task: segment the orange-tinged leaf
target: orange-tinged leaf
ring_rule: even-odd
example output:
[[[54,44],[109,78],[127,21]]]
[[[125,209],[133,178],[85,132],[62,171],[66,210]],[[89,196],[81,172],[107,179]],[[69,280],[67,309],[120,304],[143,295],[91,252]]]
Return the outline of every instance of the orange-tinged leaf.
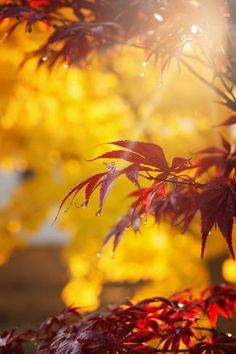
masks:
[[[219,127],[224,126],[228,126],[236,124],[236,115],[234,115],[230,117],[218,125],[217,126]]]

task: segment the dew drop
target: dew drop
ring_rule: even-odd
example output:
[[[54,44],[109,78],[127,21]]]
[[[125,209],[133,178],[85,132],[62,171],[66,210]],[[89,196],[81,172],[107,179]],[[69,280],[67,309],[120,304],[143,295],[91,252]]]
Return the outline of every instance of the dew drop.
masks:
[[[178,307],[181,308],[185,307],[184,306],[184,304],[180,303],[178,303]]]
[[[140,75],[142,78],[146,75],[145,74],[144,72],[141,72]]]
[[[158,13],[156,13],[155,12],[154,17],[158,22],[163,22],[164,20],[163,16]]]
[[[101,258],[102,255],[101,252],[97,252],[96,256],[97,258]]]
[[[148,64],[149,63],[145,60],[146,61],[143,61],[141,65],[142,65],[142,67],[146,68]]]
[[[191,31],[193,34],[197,34],[199,30],[199,29],[198,25],[194,24],[191,26]]]
[[[202,34],[203,33],[202,29],[198,26],[199,25],[193,24],[190,29],[193,34]]]
[[[226,336],[231,337],[232,337],[232,333],[226,333],[225,332]]]
[[[40,59],[44,62],[46,62],[48,59],[48,57],[46,56],[44,56]]]
[[[102,211],[97,211],[96,214],[96,216],[100,216],[101,212]]]
[[[116,167],[115,162],[110,162],[112,163],[105,163],[105,165],[108,170],[112,170]]]

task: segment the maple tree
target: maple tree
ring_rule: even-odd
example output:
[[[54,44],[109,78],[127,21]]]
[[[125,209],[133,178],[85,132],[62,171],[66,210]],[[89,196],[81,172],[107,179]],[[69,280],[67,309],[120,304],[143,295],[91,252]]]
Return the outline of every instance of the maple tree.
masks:
[[[25,1],[7,1],[0,9],[0,18],[5,19],[14,18],[16,22],[11,22],[6,36],[12,33],[18,25],[25,22],[27,31],[31,31],[34,24],[40,21],[52,28],[46,43],[27,57],[39,56],[39,64],[45,63],[51,68],[59,61],[69,65],[86,65],[94,52],[103,52],[109,50],[114,44],[127,42],[146,50],[146,56],[142,66],[146,67],[152,59],[161,63],[161,75],[174,58],[219,95],[220,103],[235,111],[234,84],[232,62],[228,61],[227,71],[209,55],[210,48],[214,47],[216,53],[223,52],[221,60],[225,59],[223,42],[215,43],[210,34],[207,38],[201,34],[208,31],[206,18],[202,20],[204,5],[197,1],[169,1],[167,7],[166,2],[140,1],[113,1],[55,1],[45,0]],[[60,211],[68,200],[72,203],[81,189],[85,188],[85,200],[81,202],[81,206],[87,206],[94,191],[100,189],[98,214],[100,213],[107,195],[116,179],[123,175],[136,186],[136,190],[129,195],[134,200],[127,212],[110,231],[105,239],[104,245],[113,238],[113,250],[117,247],[125,230],[131,226],[135,232],[139,232],[141,221],[152,215],[157,223],[162,219],[168,220],[171,224],[182,225],[183,231],[187,230],[196,213],[201,213],[202,258],[208,236],[214,226],[218,227],[225,239],[233,258],[232,231],[234,219],[236,215],[235,146],[222,136],[222,147],[208,147],[198,152],[198,158],[174,157],[169,165],[162,147],[153,143],[125,140],[115,141],[111,143],[119,148],[103,154],[97,158],[110,159],[105,172],[98,173],[77,184],[65,197],[60,206]],[[198,299],[194,298],[189,290],[169,298],[157,298],[147,299],[135,304],[128,302],[105,312],[101,311],[86,315],[80,315],[76,309],[68,309],[60,315],[53,317],[43,324],[37,332],[29,332],[17,335],[13,332],[3,333],[0,343],[0,350],[4,353],[13,352],[24,353],[24,342],[31,342],[36,348],[37,353],[123,353],[186,352],[196,354],[232,353],[236,347],[235,338],[230,334],[220,332],[216,327],[219,313],[222,317],[230,318],[235,307],[235,290],[225,286],[215,286],[203,291]],[[202,54],[197,53],[194,58],[214,73],[213,81],[208,81],[189,64],[184,49],[189,41],[195,41]],[[224,26],[229,15],[222,0],[220,8]],[[113,159],[129,162],[128,166],[118,169]],[[227,126],[235,123],[236,119],[234,114],[220,125]],[[72,9],[73,13],[66,16],[59,11],[64,8]],[[191,13],[198,19],[199,25],[192,25]],[[206,327],[198,323],[207,318],[211,324]]]

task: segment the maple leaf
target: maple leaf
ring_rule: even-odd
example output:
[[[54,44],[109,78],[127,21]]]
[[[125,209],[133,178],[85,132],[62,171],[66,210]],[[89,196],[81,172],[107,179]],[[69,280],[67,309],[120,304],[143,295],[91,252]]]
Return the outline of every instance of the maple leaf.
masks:
[[[225,285],[217,285],[205,290],[201,293],[201,297],[203,302],[203,309],[209,318],[211,323],[213,327],[216,327],[217,322],[219,314],[225,318],[231,318],[232,314],[235,309],[236,301],[236,291],[230,287]]]
[[[171,169],[179,171],[186,167],[186,159],[177,158],[178,160],[173,160],[172,167],[169,169],[163,150],[157,145],[149,143],[137,142],[125,140],[127,141],[119,141],[111,143],[120,146],[125,147],[129,150],[118,150],[105,153],[90,161],[102,158],[112,158],[124,160],[129,162],[132,164],[121,170],[117,170],[114,163],[107,164],[109,172],[99,173],[83,181],[70,190],[60,204],[58,214],[61,210],[67,200],[72,196],[72,202],[81,189],[85,188],[86,201],[82,204],[87,205],[92,194],[99,185],[100,187],[100,206],[99,211],[100,213],[105,200],[105,199],[114,181],[123,174],[134,184],[139,187],[138,177],[140,172],[161,171],[166,175]],[[156,169],[152,170],[154,166]]]
[[[156,221],[159,222],[162,217],[166,217],[174,225],[183,225],[183,232],[186,231],[194,216],[199,208],[199,200],[200,196],[197,190],[193,186],[178,185],[177,181],[175,188],[167,193],[165,198],[159,199],[156,204],[153,213]]]
[[[191,322],[197,321],[197,320],[201,315],[203,310],[203,306],[201,301],[199,299],[193,298],[192,292],[190,289],[186,289],[186,290],[179,292],[175,294],[170,297],[171,303],[171,305],[168,310],[169,311],[168,315],[171,319],[178,320],[180,319],[184,321],[193,321]]]
[[[189,354],[233,354],[236,350],[236,338],[234,337],[230,337],[226,335],[220,335],[218,334],[213,336],[211,340],[207,341],[203,341],[200,343],[196,344],[189,349]]]
[[[208,171],[211,167],[215,167],[217,176],[224,176],[228,177],[231,173],[236,167],[236,155],[235,146],[230,144],[223,136],[221,136],[222,148],[213,147],[209,147],[205,149],[197,152],[204,155],[206,155],[195,162],[195,166],[197,169],[196,175],[197,177],[201,176],[204,172]]]
[[[156,204],[161,198],[161,200],[165,199],[167,191],[166,184],[162,182],[155,182],[148,188],[141,188],[138,190],[130,194],[130,196],[137,196],[137,200],[130,206],[135,209],[133,210],[138,210],[138,214],[142,217],[143,216],[147,217],[148,215],[149,214],[153,212],[156,206]]]
[[[228,126],[236,124],[236,115],[234,115],[230,117],[218,125],[216,126],[219,127],[224,126]]]
[[[35,335],[35,331],[29,331],[22,333],[16,333],[15,329],[10,331],[4,331],[0,336],[0,353],[3,354],[13,353],[16,354],[24,354],[25,352],[24,348],[24,344],[27,343],[33,342],[33,339]]]
[[[162,334],[161,337],[160,344],[164,344],[162,348],[164,353],[168,351],[170,351],[174,354],[178,354],[180,346],[182,343],[189,348],[192,342],[192,339],[194,336],[193,330],[191,328],[192,324],[191,320],[187,322],[182,322],[184,323],[180,326],[179,326],[169,329]]]
[[[113,243],[113,251],[115,251],[120,241],[125,230],[132,226],[134,231],[138,233],[140,226],[140,216],[132,207],[128,212],[128,213],[118,219],[118,221],[110,230],[106,236],[103,243],[103,247],[113,238],[114,238]]]
[[[217,178],[209,182],[207,186],[201,195],[200,208],[201,213],[202,235],[202,248],[201,255],[203,258],[206,243],[209,233],[214,225],[218,226],[225,239],[227,243],[232,256],[234,259],[234,252],[232,242],[232,235],[233,219],[236,214],[236,186],[234,181],[223,178]]]
[[[122,153],[121,158],[124,159],[131,157],[131,162],[135,162],[136,161],[132,161],[132,155],[136,156],[137,153],[139,157],[139,163],[151,166],[153,166],[164,172],[169,170],[169,167],[163,150],[159,145],[151,143],[133,141],[129,140],[125,140],[123,141],[118,141],[110,143],[111,144],[126,148],[128,150],[122,150]],[[128,151],[130,150],[131,152]]]
[[[86,199],[84,203],[86,205],[88,204],[90,197],[93,192],[98,186],[101,182],[102,177],[106,175],[108,173],[106,172],[102,173],[100,173],[90,177],[87,179],[78,184],[73,188],[69,191],[62,201],[59,207],[56,218],[59,214],[64,205],[69,198],[72,197],[72,202],[76,196],[83,187],[86,187],[85,193],[86,197]]]
[[[29,0],[29,3],[31,7],[36,8],[41,7],[45,7],[50,6],[51,2],[51,0]]]
[[[156,168],[156,171],[160,171],[165,172],[169,171],[168,163],[167,162],[162,148],[155,144],[125,140],[125,141],[112,142],[111,144],[120,146],[125,148],[128,150],[116,150],[107,152],[101,155],[90,161],[107,158],[112,159],[112,158],[119,159],[130,162],[138,166],[150,166]],[[149,170],[153,170],[150,167]]]
[[[81,316],[78,308],[70,307],[66,307],[62,312],[57,315],[50,317],[41,323],[39,328],[38,331],[38,335],[45,337],[45,336],[49,337],[55,335],[59,328],[63,327],[79,320]]]
[[[193,168],[192,163],[191,165],[191,160],[186,158],[178,157],[174,157],[172,161],[172,163],[170,169],[171,172],[177,173],[185,171],[191,168]]]
[[[100,194],[99,209],[97,213],[98,214],[101,212],[104,202],[115,180],[122,175],[125,175],[134,185],[139,187],[138,177],[140,172],[145,171],[149,171],[150,168],[137,165],[138,164],[133,164],[129,166],[119,170],[117,170],[114,163],[106,164],[108,171],[96,174],[79,183],[73,188],[69,191],[63,199],[60,205],[55,220],[59,214],[67,200],[71,198],[71,204],[79,192],[85,187],[85,201],[79,206],[87,206],[89,202],[92,195],[97,188],[100,187]]]

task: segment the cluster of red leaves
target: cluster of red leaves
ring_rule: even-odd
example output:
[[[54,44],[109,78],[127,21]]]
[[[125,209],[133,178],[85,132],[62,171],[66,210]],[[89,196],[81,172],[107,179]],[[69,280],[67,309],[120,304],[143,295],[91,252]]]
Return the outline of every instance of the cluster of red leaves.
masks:
[[[173,59],[180,65],[184,66],[206,85],[210,87],[220,98],[219,102],[236,112],[236,100],[233,92],[235,84],[234,75],[235,32],[232,28],[235,14],[234,7],[228,5],[228,1],[224,0],[217,1],[213,10],[215,14],[224,24],[225,34],[229,41],[215,41],[215,35],[211,28],[215,23],[209,24],[209,3],[197,0],[63,0],[4,0],[0,8],[0,22],[6,22],[4,29],[6,38],[15,30],[18,25],[24,24],[27,32],[31,32],[35,24],[44,22],[46,30],[44,44],[35,51],[26,54],[24,62],[33,57],[37,57],[39,65],[44,64],[51,68],[58,63],[63,63],[67,66],[72,65],[83,67],[90,63],[95,54],[102,58],[118,46],[126,44],[144,50],[146,63],[152,61],[160,64],[161,72],[167,69]],[[208,81],[201,73],[196,71],[192,60],[197,61],[202,65],[211,70],[213,79]],[[193,57],[187,55],[183,48],[190,42],[199,47],[199,54],[195,53]],[[226,55],[227,50],[230,55],[227,59]],[[228,121],[222,124],[232,124]]]
[[[41,22],[51,26],[52,30],[46,43],[34,53],[40,57],[47,57],[47,64],[51,67],[58,61],[65,61],[69,64],[80,65],[88,60],[93,51],[104,53],[107,49],[116,44],[130,43],[131,38],[134,45],[143,48],[147,51],[147,59],[153,56],[162,62],[163,70],[174,56],[178,61],[184,46],[191,38],[202,45],[202,40],[200,35],[203,31],[207,32],[208,20],[206,16],[207,11],[203,2],[193,0],[171,0],[167,1],[139,0],[17,0],[6,0],[4,4],[0,5],[0,20],[9,19],[14,19],[9,28],[10,33],[21,23],[26,23],[26,31],[31,31],[34,24]],[[191,28],[193,19],[198,23],[201,29],[199,33],[192,33]],[[73,17],[68,17],[66,12],[60,11],[66,8],[73,12]]]
[[[174,224],[182,224],[184,232],[197,212],[201,213],[202,255],[203,257],[206,242],[209,234],[214,226],[218,227],[225,239],[233,258],[234,254],[232,243],[232,231],[234,219],[236,215],[236,182],[235,178],[236,166],[236,154],[235,147],[222,137],[222,148],[210,147],[199,152],[199,159],[193,162],[189,159],[178,157],[174,157],[170,165],[167,161],[163,149],[156,144],[130,141],[119,141],[111,143],[121,149],[110,151],[98,157],[104,159],[122,159],[130,164],[126,167],[118,170],[114,162],[107,164],[107,171],[92,176],[75,186],[66,196],[60,206],[60,211],[68,199],[74,200],[80,190],[85,188],[85,201],[80,205],[87,205],[93,193],[99,188],[100,192],[100,204],[98,213],[100,213],[107,195],[116,179],[123,174],[138,188],[129,195],[134,199],[128,211],[109,232],[105,240],[104,245],[111,239],[114,240],[114,250],[118,244],[125,229],[131,226],[135,232],[139,231],[142,218],[152,215],[158,223],[163,218]],[[147,180],[150,185],[146,187],[140,187],[140,178]]]
[[[24,354],[24,345],[30,343],[35,349],[36,354],[118,354],[126,353],[133,354],[137,353],[150,354],[159,352],[176,354],[182,352],[193,354],[226,354],[236,352],[236,338],[230,334],[220,332],[216,327],[218,316],[220,315],[228,319],[234,313],[236,302],[236,291],[225,285],[209,287],[201,293],[199,297],[195,298],[190,290],[179,293],[169,298],[155,297],[135,303],[128,301],[118,306],[114,306],[108,309],[94,312],[82,316],[77,308],[69,308],[63,311],[60,315],[52,317],[42,323],[37,331],[31,331],[21,334],[12,331],[3,333],[0,337],[0,353],[5,354],[9,353]],[[202,322],[209,324],[209,327],[202,326]]]

